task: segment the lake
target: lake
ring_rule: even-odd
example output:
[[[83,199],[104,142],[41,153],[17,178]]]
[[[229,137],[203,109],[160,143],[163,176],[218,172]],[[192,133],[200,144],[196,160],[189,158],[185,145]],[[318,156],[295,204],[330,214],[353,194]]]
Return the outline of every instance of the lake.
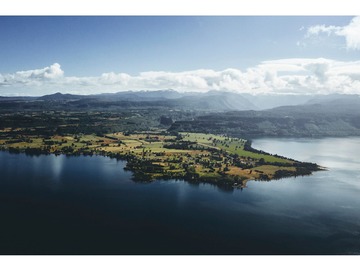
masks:
[[[88,157],[44,156],[30,156],[0,152],[0,234],[0,254],[360,254],[360,168],[359,164],[360,138],[290,139],[271,139],[255,139],[252,147],[303,161],[315,162],[328,169],[309,176],[283,179],[268,182],[250,181],[243,190],[224,190],[208,184],[197,185],[178,180],[157,181],[150,183],[139,183],[132,180],[132,173],[124,170],[125,162],[99,156]]]

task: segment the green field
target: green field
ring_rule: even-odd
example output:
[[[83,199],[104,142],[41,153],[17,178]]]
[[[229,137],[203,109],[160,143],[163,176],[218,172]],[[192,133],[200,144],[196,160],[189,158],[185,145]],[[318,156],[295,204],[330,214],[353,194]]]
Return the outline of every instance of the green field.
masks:
[[[288,163],[292,164],[293,162],[287,159],[276,157],[270,155],[262,154],[255,153],[244,150],[244,145],[247,140],[237,138],[233,138],[225,136],[208,134],[200,133],[180,133],[184,136],[184,140],[191,141],[206,145],[210,147],[213,147],[224,150],[232,154],[236,154],[240,156],[253,158],[254,159],[259,159],[263,158],[267,162],[273,162]],[[214,144],[213,142],[214,138],[216,140]]]

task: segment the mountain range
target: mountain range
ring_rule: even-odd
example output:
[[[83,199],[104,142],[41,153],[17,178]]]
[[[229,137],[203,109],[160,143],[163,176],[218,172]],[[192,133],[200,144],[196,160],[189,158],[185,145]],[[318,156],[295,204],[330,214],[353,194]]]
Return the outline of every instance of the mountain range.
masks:
[[[302,95],[297,96],[285,95],[278,96],[262,95],[254,96],[229,92],[211,91],[205,93],[193,92],[182,93],[172,90],[162,90],[160,91],[130,91],[93,95],[77,95],[57,93],[38,97],[0,97],[0,110],[6,112],[39,111],[78,111],[83,112],[90,111],[139,112],[143,115],[157,117],[162,115],[174,122],[169,129],[175,131],[188,131],[218,133],[225,133],[231,135],[250,138],[259,136],[310,137],[333,136],[360,136],[360,95],[343,95],[339,94],[306,96]]]
[[[37,102],[41,101],[66,103],[70,106],[80,106],[80,108],[86,106],[93,106],[97,107],[106,106],[116,106],[117,103],[124,107],[141,106],[155,107],[159,106],[172,107],[177,109],[196,110],[225,111],[265,110],[287,106],[302,106],[318,104],[328,104],[339,109],[348,103],[352,103],[359,99],[359,95],[345,95],[341,94],[323,95],[262,95],[240,94],[236,93],[219,91],[199,92],[178,92],[171,89],[166,90],[150,91],[129,91],[91,95],[79,95],[56,93],[39,97],[0,97],[0,101]]]
[[[299,105],[288,106],[284,106],[263,110],[257,110],[231,111],[200,116],[192,121],[176,121],[169,130],[176,131],[186,131],[218,133],[249,138],[260,137],[321,137],[328,136],[332,137],[353,136],[360,136],[360,97],[357,95],[342,95],[337,94],[325,96],[316,96]]]

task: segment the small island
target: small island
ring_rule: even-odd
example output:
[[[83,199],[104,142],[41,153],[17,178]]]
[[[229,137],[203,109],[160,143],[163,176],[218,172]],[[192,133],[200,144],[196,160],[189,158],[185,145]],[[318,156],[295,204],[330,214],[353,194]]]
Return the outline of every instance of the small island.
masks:
[[[251,141],[222,135],[184,132],[169,132],[165,130],[160,130],[124,132],[119,132],[104,134],[87,134],[42,136],[30,135],[18,135],[9,137],[7,130],[3,128],[0,132],[0,149],[16,153],[25,153],[31,155],[49,154],[82,155],[101,155],[128,161],[125,169],[134,172],[134,181],[152,181],[158,179],[180,179],[198,183],[205,182],[219,186],[244,188],[248,180],[259,180],[266,181],[288,177],[307,175],[322,169],[318,164],[302,162],[276,155],[269,154],[251,147]]]

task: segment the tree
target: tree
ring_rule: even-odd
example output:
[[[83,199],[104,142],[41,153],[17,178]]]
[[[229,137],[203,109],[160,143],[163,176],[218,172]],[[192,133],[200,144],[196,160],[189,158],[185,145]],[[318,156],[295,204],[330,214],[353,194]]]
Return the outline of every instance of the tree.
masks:
[[[171,117],[163,116],[161,116],[160,119],[160,124],[162,125],[169,126],[173,124],[173,121]]]
[[[264,158],[260,158],[258,162],[259,165],[264,165],[265,163],[265,162]]]

